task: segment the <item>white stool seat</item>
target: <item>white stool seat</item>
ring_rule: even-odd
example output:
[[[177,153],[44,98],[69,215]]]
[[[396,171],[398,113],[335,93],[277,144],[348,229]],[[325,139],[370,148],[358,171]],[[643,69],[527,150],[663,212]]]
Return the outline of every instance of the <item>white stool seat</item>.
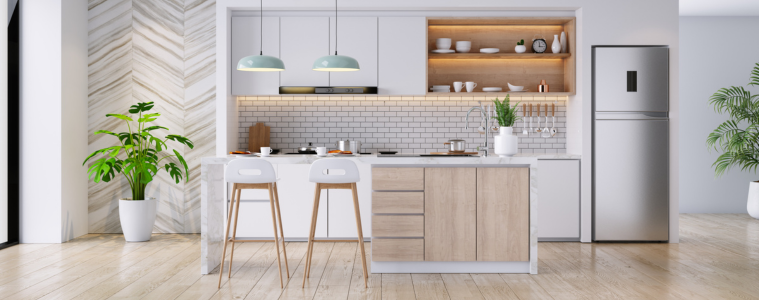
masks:
[[[356,165],[353,161],[345,159],[320,159],[311,164],[309,175],[309,181],[317,183],[355,183],[360,181],[359,172]],[[340,174],[339,170],[344,171]],[[327,171],[331,169],[331,173]]]
[[[257,159],[236,159],[229,162],[225,174],[225,180],[230,183],[246,183],[250,184],[271,183],[277,182],[278,179],[273,168],[272,164],[265,160]],[[241,171],[248,171],[252,174],[241,174]]]

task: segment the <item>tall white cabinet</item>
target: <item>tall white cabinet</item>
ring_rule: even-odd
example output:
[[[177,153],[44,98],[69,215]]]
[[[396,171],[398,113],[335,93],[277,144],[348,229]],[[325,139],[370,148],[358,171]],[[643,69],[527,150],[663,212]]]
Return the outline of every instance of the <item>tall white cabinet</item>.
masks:
[[[330,46],[329,55],[335,54],[336,41],[339,55],[344,55],[349,56],[359,61],[360,70],[352,72],[329,72],[330,76],[330,86],[378,86],[378,37],[377,33],[378,21],[378,17],[340,17],[337,21],[334,17],[330,17]],[[335,26],[337,26],[337,37],[335,37]]]
[[[281,59],[285,62],[286,70],[280,73],[280,82],[281,86],[329,86],[329,72],[323,72],[313,71],[312,67],[315,60],[321,57],[329,54],[329,17],[281,17],[280,22]]]
[[[379,70],[378,93],[385,95],[426,95],[426,79],[427,59],[426,52],[427,26],[425,17],[379,17],[378,40],[379,46],[378,54]]]
[[[236,68],[238,62],[241,58],[252,55],[258,55],[261,50],[261,17],[232,17],[231,65],[232,95],[277,95],[279,92],[279,84],[280,76],[279,72],[255,72],[237,71]],[[280,47],[279,17],[263,17],[263,55],[280,57]],[[289,68],[288,63],[284,67]]]

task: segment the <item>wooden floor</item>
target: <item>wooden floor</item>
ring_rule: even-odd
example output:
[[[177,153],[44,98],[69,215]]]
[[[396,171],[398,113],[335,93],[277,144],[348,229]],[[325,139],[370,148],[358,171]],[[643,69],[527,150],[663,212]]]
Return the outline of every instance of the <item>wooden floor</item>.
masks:
[[[530,299],[759,299],[759,222],[746,215],[681,215],[681,244],[613,244],[539,243],[539,275],[491,274],[370,274],[369,288],[363,288],[360,254],[356,243],[316,243],[311,277],[301,289],[306,243],[292,242],[287,244],[291,277],[284,289],[280,290],[274,243],[243,243],[236,248],[232,279],[224,278],[222,289],[217,289],[218,273],[201,277],[199,235],[156,234],[149,243],[125,243],[121,234],[91,234],[63,244],[23,244],[0,251],[0,299],[232,299]]]

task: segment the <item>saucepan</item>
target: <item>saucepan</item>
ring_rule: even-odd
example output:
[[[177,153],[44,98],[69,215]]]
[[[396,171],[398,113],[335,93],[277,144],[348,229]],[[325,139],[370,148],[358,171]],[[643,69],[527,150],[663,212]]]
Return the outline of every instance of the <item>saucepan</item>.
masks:
[[[454,152],[452,153],[460,152],[464,152],[466,147],[466,143],[465,140],[459,139],[452,139],[447,142],[443,144],[447,145],[449,149],[449,152]]]

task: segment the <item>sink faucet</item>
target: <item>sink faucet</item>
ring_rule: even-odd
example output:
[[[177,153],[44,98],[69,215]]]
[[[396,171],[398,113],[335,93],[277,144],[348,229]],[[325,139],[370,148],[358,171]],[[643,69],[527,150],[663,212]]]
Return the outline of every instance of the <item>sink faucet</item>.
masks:
[[[476,109],[480,111],[482,119],[485,124],[485,141],[482,145],[477,147],[477,151],[478,150],[484,151],[484,156],[487,157],[489,153],[489,149],[488,142],[490,135],[490,130],[489,126],[491,117],[489,109],[485,114],[485,109],[480,100],[477,102],[481,105],[479,107],[475,106],[469,109],[466,115],[465,121],[466,121],[465,129],[469,129],[469,117],[470,113]]]

